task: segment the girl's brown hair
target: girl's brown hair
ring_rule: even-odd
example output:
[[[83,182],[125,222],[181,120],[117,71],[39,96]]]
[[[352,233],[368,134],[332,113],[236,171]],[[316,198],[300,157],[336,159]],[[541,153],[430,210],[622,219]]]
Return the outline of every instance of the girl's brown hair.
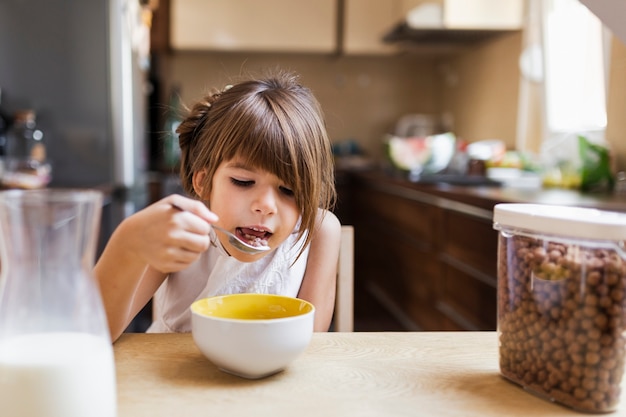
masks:
[[[320,106],[310,90],[299,83],[296,75],[284,72],[279,72],[268,77],[244,81],[207,96],[193,107],[177,129],[181,151],[181,179],[184,190],[191,195],[206,201],[210,194],[213,176],[219,164],[235,157],[244,159],[251,166],[273,173],[293,191],[296,204],[302,216],[299,238],[307,231],[314,232],[318,218],[318,208],[331,210],[336,198],[333,158],[330,141],[327,135]],[[192,184],[194,172],[206,171],[203,196],[197,195]],[[311,241],[313,233],[309,233],[304,246]]]

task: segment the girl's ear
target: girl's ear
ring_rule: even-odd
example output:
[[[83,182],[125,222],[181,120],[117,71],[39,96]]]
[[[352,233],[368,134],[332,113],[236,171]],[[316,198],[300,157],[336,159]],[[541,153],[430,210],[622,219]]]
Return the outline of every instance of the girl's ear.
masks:
[[[206,178],[206,170],[203,170],[199,171],[195,171],[192,177],[192,182],[195,193],[202,198],[203,198],[204,194],[203,192]]]

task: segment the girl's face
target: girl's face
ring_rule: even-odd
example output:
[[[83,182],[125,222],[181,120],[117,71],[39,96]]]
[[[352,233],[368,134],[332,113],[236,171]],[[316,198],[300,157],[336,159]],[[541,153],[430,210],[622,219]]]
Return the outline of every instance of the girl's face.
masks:
[[[273,249],[279,245],[293,232],[301,214],[298,210],[292,190],[274,174],[246,165],[243,159],[235,158],[228,161],[222,162],[217,169],[212,180],[212,188],[210,198],[210,209],[219,216],[218,225],[234,233],[244,241],[258,241],[265,243]],[[243,253],[230,245],[226,236],[217,232],[220,241],[229,254],[241,261],[248,262],[260,259],[268,252],[252,255]]]

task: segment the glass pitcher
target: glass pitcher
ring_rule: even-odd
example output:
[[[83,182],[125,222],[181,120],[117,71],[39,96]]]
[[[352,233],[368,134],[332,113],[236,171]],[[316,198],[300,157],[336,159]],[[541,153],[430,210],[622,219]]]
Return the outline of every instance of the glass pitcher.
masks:
[[[97,242],[103,195],[95,190],[47,190],[10,190],[0,192],[0,399],[3,415],[15,417],[112,417],[116,415],[116,388],[113,352],[105,314],[97,284],[92,274]]]

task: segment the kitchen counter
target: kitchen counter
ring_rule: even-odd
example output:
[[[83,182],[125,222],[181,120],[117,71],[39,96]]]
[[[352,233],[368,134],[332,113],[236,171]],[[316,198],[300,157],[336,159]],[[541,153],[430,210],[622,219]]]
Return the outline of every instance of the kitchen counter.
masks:
[[[220,371],[202,355],[195,345],[190,334],[124,334],[114,345],[117,374],[119,417],[199,416],[210,415],[234,417],[243,416],[301,417],[314,416],[446,416],[478,417],[501,416],[580,416],[580,413],[533,395],[502,377],[498,371],[497,332],[382,332],[378,333],[315,333],[309,348],[284,371],[261,380],[246,380]],[[621,407],[613,416],[626,416],[626,409]]]
[[[470,205],[492,211],[494,205],[498,203],[521,203],[550,204],[587,207],[626,212],[626,195],[615,195],[611,193],[583,193],[578,190],[553,188],[522,188],[487,185],[457,185],[442,183],[424,183],[408,181],[404,176],[391,174],[387,172],[378,170],[366,171],[346,172],[342,174],[350,177],[350,182],[367,183],[373,187],[383,187],[397,193],[419,196],[426,193],[432,196]]]

